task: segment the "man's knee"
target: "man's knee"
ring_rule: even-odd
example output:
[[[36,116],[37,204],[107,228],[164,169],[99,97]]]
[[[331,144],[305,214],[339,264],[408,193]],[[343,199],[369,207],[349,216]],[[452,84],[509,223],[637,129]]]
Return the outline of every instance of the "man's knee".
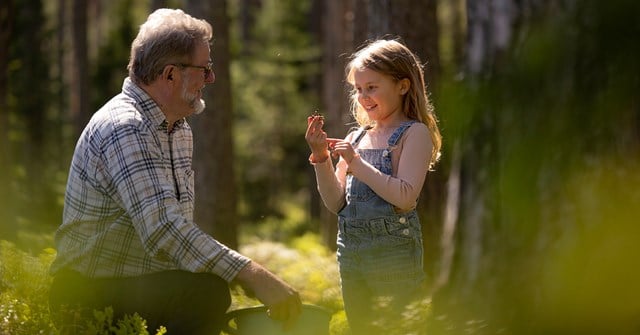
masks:
[[[192,287],[193,292],[192,293],[195,300],[199,300],[203,306],[201,306],[205,311],[208,310],[211,312],[215,311],[219,313],[225,313],[231,303],[231,297],[228,283],[220,277],[212,274],[194,274],[194,281]]]

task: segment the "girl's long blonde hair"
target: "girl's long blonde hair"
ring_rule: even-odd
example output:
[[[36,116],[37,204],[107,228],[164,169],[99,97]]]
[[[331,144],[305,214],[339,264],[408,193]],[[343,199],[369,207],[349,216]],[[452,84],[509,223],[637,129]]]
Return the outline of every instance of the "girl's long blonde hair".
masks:
[[[371,42],[354,54],[346,68],[346,79],[354,88],[350,96],[351,112],[357,123],[361,126],[373,125],[374,121],[370,120],[366,112],[358,102],[354,82],[354,71],[361,69],[369,69],[384,75],[388,75],[397,80],[408,79],[410,83],[409,91],[403,96],[403,113],[409,118],[424,123],[429,129],[433,147],[430,162],[432,168],[439,158],[442,140],[433,106],[429,100],[424,79],[423,65],[415,54],[404,45],[396,40],[379,39]]]

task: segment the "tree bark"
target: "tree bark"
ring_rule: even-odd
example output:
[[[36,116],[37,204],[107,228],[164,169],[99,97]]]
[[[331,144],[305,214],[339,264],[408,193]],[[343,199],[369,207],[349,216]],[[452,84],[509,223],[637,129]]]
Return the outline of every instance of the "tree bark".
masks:
[[[150,12],[152,12],[158,9],[167,7],[168,0],[151,0],[150,5]]]
[[[9,161],[9,144],[8,140],[9,112],[7,103],[8,87],[8,79],[10,52],[9,47],[12,36],[13,20],[14,9],[12,0],[9,0],[0,2],[0,45],[5,46],[0,49],[0,180],[4,186],[6,183],[5,179],[7,164]]]
[[[70,112],[71,116],[74,121],[74,127],[77,136],[80,134],[90,117],[91,113],[89,110],[89,79],[88,56],[87,26],[88,20],[88,13],[87,2],[84,0],[73,0],[72,21],[72,60],[70,90]]]
[[[345,56],[353,52],[353,38],[354,0],[346,1],[323,1],[321,9],[327,19],[323,21],[322,46],[322,65],[323,73],[321,94],[323,108],[319,112],[325,115],[325,129],[329,136],[341,138],[345,136],[353,122],[349,112],[347,88],[344,81],[344,71],[347,61]],[[330,248],[336,250],[337,217],[328,211],[322,202],[315,187],[312,187],[312,206],[317,206],[320,216],[320,229],[323,242]],[[315,176],[311,168],[310,185],[316,185]]]
[[[451,160],[452,162],[447,185],[447,195],[445,209],[445,213],[443,219],[443,227],[439,246],[442,250],[434,272],[434,281],[432,291],[434,293],[448,283],[453,267],[454,256],[456,251],[456,242],[455,238],[460,212],[461,185],[460,164],[461,154],[458,142],[451,151]]]
[[[194,165],[196,188],[195,220],[202,229],[230,247],[237,248],[238,244],[237,232],[238,228],[237,195],[234,168],[234,153],[232,135],[233,123],[230,74],[229,25],[226,1],[207,2],[195,0],[189,0],[186,7],[188,12],[206,20],[213,25],[214,39],[211,52],[216,78],[216,82],[206,88],[204,96],[207,106],[205,112],[190,119],[194,134]]]
[[[0,43],[3,47],[0,50],[0,183],[3,185],[10,185],[11,162],[10,147],[8,132],[9,127],[10,113],[7,102],[8,90],[8,80],[10,52],[8,47],[12,38],[14,5],[12,0],[9,0],[0,2]],[[11,238],[16,234],[11,223],[13,211],[13,199],[5,194],[0,195],[0,220],[3,224],[0,225],[0,235],[6,238]],[[12,193],[10,188],[8,193]]]
[[[262,0],[240,0],[240,18],[239,16],[240,23],[240,42],[241,52],[240,52],[243,56],[247,56],[252,51],[246,47],[252,44],[252,30],[255,26],[256,17],[256,13],[260,8]]]

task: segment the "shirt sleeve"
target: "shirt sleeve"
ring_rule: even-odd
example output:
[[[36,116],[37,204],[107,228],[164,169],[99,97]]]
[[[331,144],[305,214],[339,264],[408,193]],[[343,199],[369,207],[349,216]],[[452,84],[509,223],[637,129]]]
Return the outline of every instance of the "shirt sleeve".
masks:
[[[171,170],[163,156],[162,151],[153,136],[132,125],[124,125],[115,128],[105,152],[106,164],[114,189],[113,195],[129,215],[140,240],[148,254],[157,259],[168,259],[179,268],[193,272],[210,272],[218,275],[230,282],[250,260],[219,242],[201,230],[192,220],[188,220],[181,212],[179,202],[175,194],[173,176],[166,173]]]
[[[345,205],[345,193],[344,178],[339,178],[340,170],[335,170],[332,161],[330,157],[329,159],[322,163],[315,163],[314,168],[316,176],[317,188],[325,206],[329,211],[335,214]]]
[[[379,196],[401,210],[408,210],[415,207],[426,177],[429,167],[429,162],[431,155],[432,144],[428,128],[423,123],[416,123],[407,129],[403,137],[404,141],[400,151],[392,151],[391,156],[400,155],[398,161],[397,172],[394,177],[381,172],[358,156],[351,161],[348,168],[355,177],[369,186]]]

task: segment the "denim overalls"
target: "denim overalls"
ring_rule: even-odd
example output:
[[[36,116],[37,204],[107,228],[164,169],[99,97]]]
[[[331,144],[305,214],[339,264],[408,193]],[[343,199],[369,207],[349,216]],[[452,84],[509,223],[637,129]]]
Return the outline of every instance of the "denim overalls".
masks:
[[[415,210],[399,214],[394,210],[394,206],[381,198],[365,184],[348,173],[346,181],[346,205],[338,214],[337,258],[339,263],[342,288],[346,312],[353,330],[362,329],[364,321],[371,317],[375,297],[393,297],[400,305],[415,295],[421,286],[425,276],[423,269],[423,251],[421,230],[419,220]],[[371,164],[385,174],[392,175],[391,153],[405,130],[416,121],[408,121],[397,128],[388,140],[388,147],[384,149],[357,149],[360,157]],[[366,130],[362,128],[353,144],[355,146]]]

